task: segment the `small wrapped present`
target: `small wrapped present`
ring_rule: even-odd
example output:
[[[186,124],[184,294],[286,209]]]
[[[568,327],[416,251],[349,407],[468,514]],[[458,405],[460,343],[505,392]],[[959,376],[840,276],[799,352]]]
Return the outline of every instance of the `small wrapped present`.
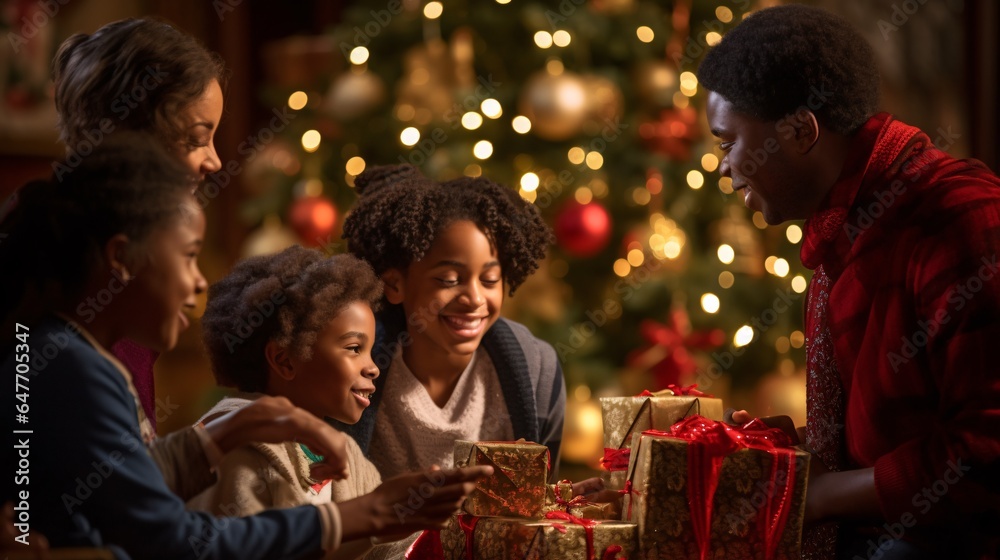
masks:
[[[637,527],[631,523],[582,519],[561,512],[549,512],[545,519],[493,518],[464,515],[453,517],[446,528],[439,533],[446,560],[508,560],[513,559],[552,560],[624,560],[636,557],[637,545]]]
[[[517,442],[478,442],[456,441],[454,455],[456,467],[479,465],[491,465],[494,469],[493,475],[479,480],[476,487],[464,502],[463,510],[472,515],[485,516],[538,517],[542,515],[546,500],[549,459],[549,452],[546,446],[521,440]]]
[[[621,515],[615,504],[591,502],[583,496],[573,496],[572,482],[568,480],[563,480],[548,486],[546,500],[543,513],[556,512],[563,512],[582,519],[605,520],[620,520]]]
[[[650,560],[733,558],[760,560],[789,560],[799,558],[809,460],[808,453],[791,448],[789,435],[756,419],[741,428],[694,415],[675,425],[667,432],[652,430],[636,435],[623,507],[623,518],[638,524],[641,557]]]
[[[697,390],[695,385],[684,387],[670,385],[668,389],[654,393],[647,391],[633,397],[609,397],[601,398],[604,432],[605,455],[601,462],[606,471],[603,476],[607,488],[619,490],[624,487],[633,435],[652,429],[665,430],[678,421],[696,414],[715,420],[722,421],[723,409],[721,400]]]

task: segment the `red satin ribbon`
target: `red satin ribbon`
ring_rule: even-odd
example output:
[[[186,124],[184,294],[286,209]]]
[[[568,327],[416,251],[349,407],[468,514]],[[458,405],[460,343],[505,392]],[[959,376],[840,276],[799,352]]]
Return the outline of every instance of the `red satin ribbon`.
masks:
[[[686,387],[682,387],[675,384],[668,384],[666,388],[670,390],[674,393],[674,396],[692,396],[710,398],[714,398],[712,394],[705,393],[697,389],[697,384],[693,384]],[[655,396],[655,393],[648,390],[644,390],[636,396],[643,397]]]
[[[586,536],[587,556],[588,560],[594,560],[594,550],[593,527],[601,523],[595,520],[579,518],[568,513],[559,511],[546,512],[545,518],[551,520],[561,520],[582,526],[585,530]],[[565,532],[565,527],[560,528],[558,523],[553,525],[562,532]]]
[[[611,472],[627,470],[628,466],[631,449],[629,448],[616,449],[612,448],[604,448],[604,456],[600,461],[602,468]]]
[[[619,545],[611,545],[606,548],[603,554],[601,560],[618,560],[617,554],[623,551],[623,547]]]
[[[631,495],[633,492],[632,487],[632,483],[631,479],[626,480],[626,481],[623,489],[618,491],[622,495]],[[631,522],[632,514],[632,508],[634,499],[630,496],[629,502],[629,506],[627,511],[626,518]]]
[[[695,415],[682,420],[671,427],[669,432],[654,430],[644,431],[643,435],[678,438],[689,442],[687,471],[688,481],[688,496],[691,513],[693,530],[700,549],[700,559],[705,560],[710,552],[710,533],[713,504],[723,460],[726,456],[740,449],[747,448],[765,451],[773,456],[770,480],[777,490],[777,471],[783,468],[787,474],[784,486],[777,499],[769,499],[759,513],[762,523],[758,523],[761,529],[766,559],[773,559],[788,518],[795,478],[795,456],[789,436],[779,429],[769,427],[757,418],[742,426],[733,426]]]
[[[462,514],[457,517],[458,523],[465,534],[466,540],[466,558],[472,559],[475,550],[474,535],[474,531],[476,526],[479,521],[480,517],[471,515]]]

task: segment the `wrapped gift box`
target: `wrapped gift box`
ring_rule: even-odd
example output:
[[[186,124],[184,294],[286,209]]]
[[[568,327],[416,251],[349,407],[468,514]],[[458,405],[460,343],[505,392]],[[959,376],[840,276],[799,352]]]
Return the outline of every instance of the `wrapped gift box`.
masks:
[[[699,417],[690,417],[672,428],[669,433],[653,431],[636,435],[622,517],[638,525],[641,558],[666,560],[720,558],[764,560],[790,560],[799,558],[810,454],[788,447],[790,441],[782,431],[766,427],[759,419],[740,429]]]
[[[623,560],[637,557],[637,529],[635,524],[618,521],[602,521],[564,518],[546,519],[493,518],[463,515],[452,518],[448,526],[439,533],[446,560],[509,560],[514,559],[551,560]]]
[[[469,514],[479,516],[539,517],[543,514],[546,501],[549,458],[547,446],[528,442],[476,442],[456,441],[454,455],[456,466],[489,465],[494,468],[494,475],[479,480],[475,489],[465,500],[463,508]]]
[[[665,430],[680,420],[693,415],[699,415],[715,420],[722,421],[723,407],[721,399],[713,398],[692,388],[674,388],[655,393],[645,392],[641,395],[632,397],[606,397],[600,399],[604,426],[605,468],[604,478],[607,488],[620,490],[624,487],[632,440],[634,435],[650,429]]]

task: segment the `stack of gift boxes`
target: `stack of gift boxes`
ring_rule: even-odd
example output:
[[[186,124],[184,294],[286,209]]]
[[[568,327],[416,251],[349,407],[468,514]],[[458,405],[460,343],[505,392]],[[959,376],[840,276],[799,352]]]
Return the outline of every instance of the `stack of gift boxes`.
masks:
[[[606,560],[633,558],[665,560],[714,558],[776,560],[799,558],[809,454],[793,447],[790,436],[757,420],[740,427],[722,423],[722,401],[690,388],[673,387],[663,392],[602,399],[605,434],[605,488],[620,491],[620,504],[595,504],[573,496],[569,482],[550,485],[547,447],[527,442],[458,442],[455,451],[455,465],[487,464],[494,466],[495,475],[481,481],[463,506],[465,514],[454,517],[440,536],[445,558],[477,560],[508,558]]]
[[[453,518],[446,529],[441,531],[441,544],[447,560],[472,559],[480,560],[533,559],[550,559],[611,560],[637,557],[637,528],[635,524],[608,519],[613,511],[611,504],[592,504],[573,498],[571,485],[568,480],[549,486],[549,455],[546,446],[525,442],[456,442],[455,466],[476,465],[492,465],[495,475],[481,481],[463,504],[464,514]]]

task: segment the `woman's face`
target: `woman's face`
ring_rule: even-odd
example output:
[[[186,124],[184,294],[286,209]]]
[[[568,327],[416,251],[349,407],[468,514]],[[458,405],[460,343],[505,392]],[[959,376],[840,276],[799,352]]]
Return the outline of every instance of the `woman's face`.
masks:
[[[183,133],[179,149],[182,161],[189,170],[199,179],[199,183],[203,182],[208,174],[221,170],[221,163],[214,146],[214,135],[222,115],[223,107],[223,95],[218,81],[213,80],[198,99],[179,113],[179,118]]]

